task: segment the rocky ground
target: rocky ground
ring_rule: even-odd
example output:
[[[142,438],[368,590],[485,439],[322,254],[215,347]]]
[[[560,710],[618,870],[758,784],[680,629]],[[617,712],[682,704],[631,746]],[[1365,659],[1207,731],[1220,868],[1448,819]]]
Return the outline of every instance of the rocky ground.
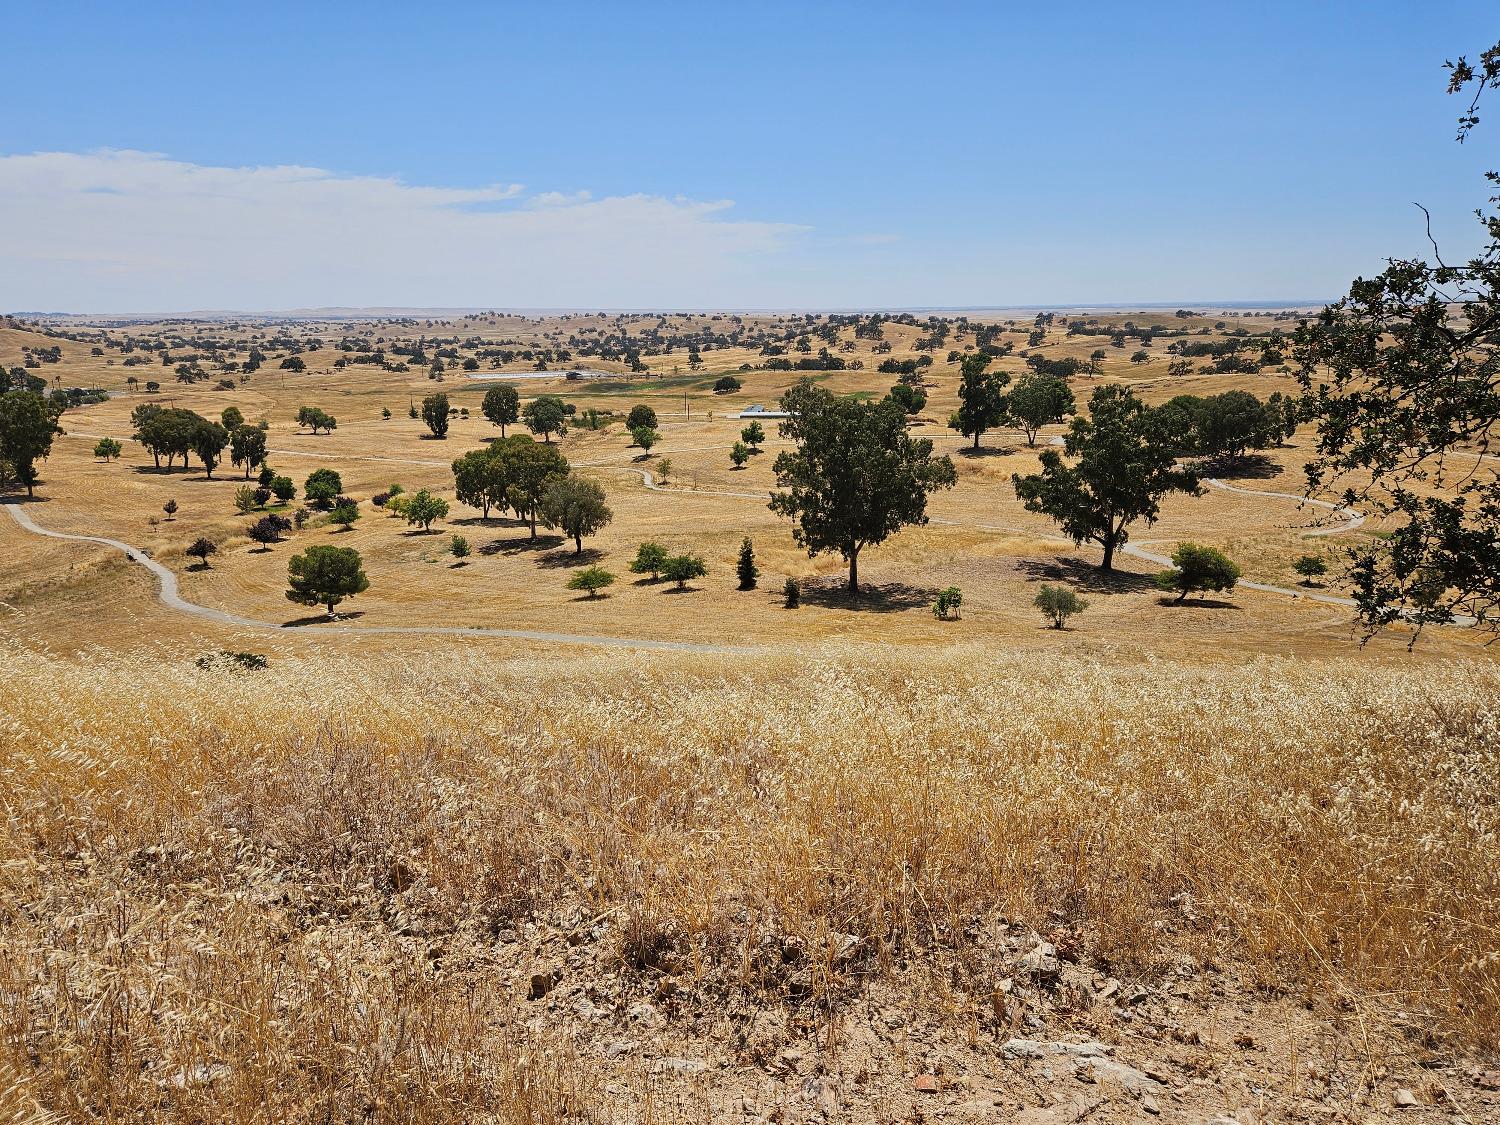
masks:
[[[956,987],[957,967],[929,957],[875,971],[882,954],[850,935],[831,935],[828,949],[812,953],[797,943],[766,937],[746,967],[766,990],[724,986],[709,972],[664,955],[656,966],[629,967],[609,919],[579,919],[572,924],[501,932],[484,967],[514,990],[527,1031],[565,1044],[591,1067],[607,1116],[620,1121],[686,1118],[745,1122],[1000,1121],[1039,1125],[1128,1122],[1248,1125],[1273,1122],[1500,1121],[1500,1061],[1456,1051],[1393,1003],[1369,998],[1294,995],[1185,954],[1149,980],[1113,975],[1079,955],[1068,931],[1039,932],[998,918],[974,922],[993,988],[989,997]]]

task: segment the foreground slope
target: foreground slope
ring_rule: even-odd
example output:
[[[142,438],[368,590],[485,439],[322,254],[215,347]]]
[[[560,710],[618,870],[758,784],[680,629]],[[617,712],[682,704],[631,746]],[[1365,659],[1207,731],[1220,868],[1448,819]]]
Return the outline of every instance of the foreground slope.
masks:
[[[747,659],[634,653],[505,660],[483,649],[403,655],[275,655],[261,672],[168,650],[73,660],[14,649],[3,653],[15,689],[0,702],[0,764],[8,814],[0,841],[0,1037],[17,1107],[36,1102],[73,1119],[671,1120],[676,1119],[915,1120],[940,1113],[978,1120],[1200,1121],[1222,1111],[1380,1121],[1405,1102],[1482,1121],[1500,1112],[1489,1053],[1500,1036],[1500,862],[1496,850],[1500,682],[1492,663],[1380,667],[1264,661],[1233,668],[998,657],[984,650],[809,649]]]

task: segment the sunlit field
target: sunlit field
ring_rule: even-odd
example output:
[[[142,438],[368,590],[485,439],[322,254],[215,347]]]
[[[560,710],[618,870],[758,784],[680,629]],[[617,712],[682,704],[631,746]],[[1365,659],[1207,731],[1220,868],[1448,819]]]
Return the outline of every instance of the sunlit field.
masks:
[[[872,1004],[914,1007],[965,1051],[1008,1039],[1029,1010],[1047,1012],[1046,1034],[1141,1035],[1089,1001],[1036,1009],[1050,987],[1009,966],[1003,919],[1044,932],[1075,963],[1154,988],[1184,956],[1245,981],[1263,998],[1239,1019],[1255,1035],[1280,998],[1301,998],[1333,1026],[1409,1026],[1428,1042],[1492,1044],[1500,1030],[1497,963],[1497,673],[1472,663],[1397,673],[1267,660],[1224,673],[1157,662],[1122,668],[1064,658],[1044,666],[969,647],[940,654],[792,653],[762,658],[537,655],[524,663],[475,655],[278,658],[265,670],[100,654],[87,666],[9,649],[1,766],[6,784],[0,994],[5,1053],[27,1096],[75,1116],[240,1120],[326,1118],[556,1120],[586,1112],[625,1113],[652,1072],[635,1051],[610,1059],[599,1042],[695,1034],[714,1081],[655,1076],[664,1119],[685,1085],[710,1115],[764,1094],[754,1053],[802,1041],[842,1077],[841,1098],[895,1115],[911,1084],[879,1062],[857,1079],[834,1049]],[[1299,1034],[1285,1029],[1265,1068],[1271,1106],[1296,1093]],[[598,1013],[539,1018],[533,976],[558,969],[557,988]],[[1218,1027],[1191,1054],[1228,1066],[1232,1027]],[[782,1039],[755,1047],[754,1007]],[[629,1013],[646,1001],[664,1014],[647,1030]],[[1192,1003],[1219,1020],[1223,1001],[1195,989]],[[1010,1001],[995,1001],[1001,976],[1017,981]]]

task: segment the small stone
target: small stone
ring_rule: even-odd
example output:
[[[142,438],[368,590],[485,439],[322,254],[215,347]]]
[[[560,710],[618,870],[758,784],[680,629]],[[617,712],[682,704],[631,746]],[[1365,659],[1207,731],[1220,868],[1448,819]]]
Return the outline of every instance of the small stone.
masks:
[[[860,937],[850,934],[836,933],[832,935],[833,947],[833,959],[836,964],[843,964],[853,959],[856,955],[862,943]]]
[[[1052,943],[1041,941],[1020,959],[1020,966],[1040,981],[1052,981],[1058,977],[1061,967],[1056,948]]]
[[[939,1082],[935,1075],[923,1074],[915,1077],[913,1081],[913,1088],[916,1092],[936,1094],[939,1090]]]
[[[1394,1105],[1398,1108],[1406,1109],[1419,1107],[1420,1103],[1410,1088],[1398,1088],[1394,1095]]]
[[[834,1086],[830,1078],[812,1077],[803,1082],[802,1095],[805,1100],[813,1104],[826,1116],[831,1116],[837,1112],[838,1104]]]
[[[1117,979],[1109,978],[1099,991],[1099,998],[1102,1000],[1107,1000],[1119,993],[1121,985]]]
[[[665,1021],[656,1008],[647,1002],[640,1002],[627,1009],[627,1016],[630,1021],[652,1029],[661,1026]]]
[[[675,1057],[667,1057],[657,1061],[654,1068],[657,1073],[669,1072],[681,1075],[690,1076],[703,1073],[709,1068],[706,1061],[699,1059],[690,1059]]]
[[[1141,1100],[1141,1107],[1144,1112],[1153,1116],[1159,1115],[1161,1111],[1160,1105],[1152,1095],[1146,1093]]]

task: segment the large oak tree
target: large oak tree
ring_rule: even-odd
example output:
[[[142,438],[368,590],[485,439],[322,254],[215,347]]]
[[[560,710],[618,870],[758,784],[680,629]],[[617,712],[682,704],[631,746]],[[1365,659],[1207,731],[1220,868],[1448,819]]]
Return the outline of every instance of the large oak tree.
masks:
[[[781,408],[791,416],[779,426],[782,437],[795,442],[795,449],[780,453],[773,466],[778,486],[786,490],[771,494],[770,509],[794,519],[793,538],[813,556],[826,552],[839,552],[849,565],[849,591],[858,595],[858,559],[863,547],[879,544],[903,526],[926,523],[926,502],[932,491],[953,486],[957,477],[950,458],[932,456],[932,441],[909,436],[904,409],[890,397],[871,403],[836,395],[804,378],[781,398]]]
[[[1177,466],[1174,446],[1157,418],[1128,388],[1113,385],[1097,388],[1090,397],[1089,416],[1073,417],[1062,452],[1049,448],[1040,453],[1041,473],[1012,477],[1015,491],[1028,510],[1051,516],[1077,545],[1089,540],[1103,547],[1102,569],[1112,570],[1116,550],[1128,541],[1130,525],[1143,521],[1149,526],[1158,518],[1161,499],[1172,492],[1198,493],[1199,483],[1195,472]]]

